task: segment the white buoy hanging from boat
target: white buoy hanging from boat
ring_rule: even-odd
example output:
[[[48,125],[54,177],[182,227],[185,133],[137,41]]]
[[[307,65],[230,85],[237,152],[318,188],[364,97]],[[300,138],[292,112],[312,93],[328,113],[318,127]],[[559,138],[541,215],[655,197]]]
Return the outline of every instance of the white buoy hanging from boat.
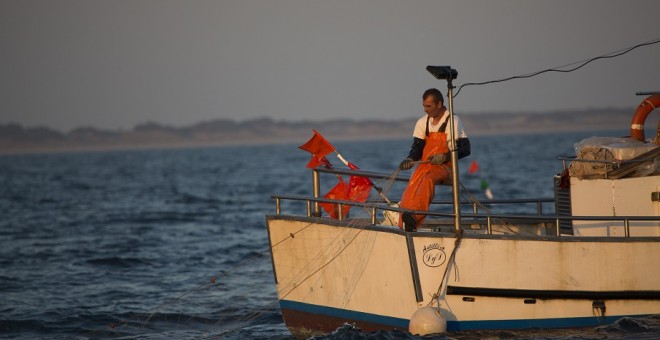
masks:
[[[442,314],[439,308],[427,306],[418,309],[412,316],[409,325],[409,332],[414,335],[425,335],[442,333],[446,331],[447,325],[445,317]]]

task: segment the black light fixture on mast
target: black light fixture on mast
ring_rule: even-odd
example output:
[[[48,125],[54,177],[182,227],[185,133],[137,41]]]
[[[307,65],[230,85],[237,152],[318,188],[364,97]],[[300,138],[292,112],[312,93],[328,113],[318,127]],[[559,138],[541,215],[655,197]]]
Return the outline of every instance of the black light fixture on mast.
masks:
[[[452,68],[449,66],[428,66],[427,65],[426,70],[436,78],[442,80],[446,79],[451,80],[456,79],[457,77],[457,70]]]

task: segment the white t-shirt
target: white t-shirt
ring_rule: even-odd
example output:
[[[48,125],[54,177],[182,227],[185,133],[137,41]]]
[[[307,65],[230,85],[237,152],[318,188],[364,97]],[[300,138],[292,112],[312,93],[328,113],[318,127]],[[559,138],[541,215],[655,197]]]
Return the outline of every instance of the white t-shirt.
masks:
[[[424,139],[426,138],[426,124],[428,115],[424,115],[416,122],[415,127],[413,133],[413,137]],[[454,114],[454,125],[455,135],[456,139],[468,137],[464,130],[463,126],[460,119],[459,119],[458,115]],[[449,114],[449,110],[446,110],[436,125],[433,124],[433,119],[428,119],[429,132],[437,132]],[[453,149],[451,142],[451,138],[448,134],[447,139],[449,148]],[[445,132],[449,132],[451,122],[447,121],[447,124]]]

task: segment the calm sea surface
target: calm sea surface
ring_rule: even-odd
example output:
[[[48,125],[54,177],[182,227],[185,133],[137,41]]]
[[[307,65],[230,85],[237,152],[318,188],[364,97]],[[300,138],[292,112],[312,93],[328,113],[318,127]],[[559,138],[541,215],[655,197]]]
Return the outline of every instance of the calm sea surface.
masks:
[[[277,301],[267,240],[264,214],[275,213],[271,194],[311,194],[311,173],[305,167],[310,155],[296,147],[305,141],[296,144],[280,145],[161,150],[43,154],[0,156],[0,338],[88,339],[95,338],[154,339],[228,338],[233,339],[273,338],[286,339],[292,338],[282,321]],[[539,135],[472,137],[472,156],[460,162],[464,186],[480,199],[484,197],[480,184],[486,180],[496,198],[552,197],[552,175],[562,171],[558,156],[574,154],[573,144],[581,139],[604,133],[566,133]],[[641,319],[623,319],[613,325],[590,329],[471,332],[452,333],[440,338],[521,338],[556,339],[565,337],[631,339],[660,337],[660,316]],[[411,140],[336,142],[331,141],[341,154],[362,169],[392,173],[407,153]],[[354,338],[416,338],[405,332],[382,332],[367,334],[346,326],[322,338],[333,339]],[[465,171],[472,160],[476,160],[481,168],[474,176]],[[394,187],[388,194],[394,200],[399,200],[401,189]],[[450,198],[446,189],[438,192],[435,198]],[[335,157],[329,156],[334,165],[341,165]],[[327,180],[324,190],[335,184]]]

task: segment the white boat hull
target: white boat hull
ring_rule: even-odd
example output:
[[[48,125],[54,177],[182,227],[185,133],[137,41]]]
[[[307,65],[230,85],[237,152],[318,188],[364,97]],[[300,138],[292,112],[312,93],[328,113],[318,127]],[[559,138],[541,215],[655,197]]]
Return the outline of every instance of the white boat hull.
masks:
[[[273,264],[282,313],[286,323],[294,335],[304,336],[332,331],[346,322],[355,324],[366,331],[395,328],[406,330],[411,317],[418,308],[439,303],[443,315],[447,321],[447,330],[577,327],[610,323],[622,317],[660,314],[660,249],[657,237],[631,238],[594,237],[590,238],[465,234],[458,241],[454,234],[431,232],[406,233],[396,228],[370,225],[358,226],[327,219],[275,215],[267,217]],[[453,266],[447,269],[452,253],[458,243]]]

